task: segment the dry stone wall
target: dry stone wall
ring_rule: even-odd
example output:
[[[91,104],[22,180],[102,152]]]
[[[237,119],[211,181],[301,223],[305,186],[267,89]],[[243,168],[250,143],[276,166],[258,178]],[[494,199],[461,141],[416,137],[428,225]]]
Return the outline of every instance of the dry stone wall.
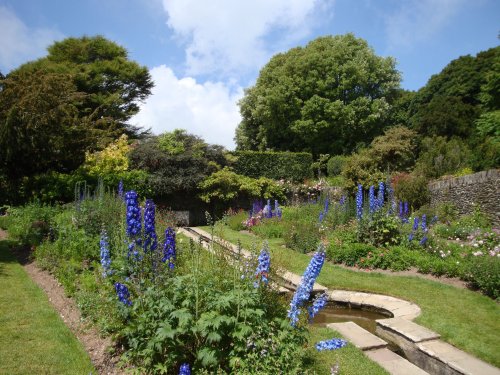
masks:
[[[496,226],[500,226],[500,169],[495,169],[484,171],[473,174],[460,177],[430,182],[429,187],[431,199],[431,205],[435,206],[441,203],[450,202],[454,204],[460,214],[467,214],[473,212],[476,205],[480,207],[481,211],[488,215]]]

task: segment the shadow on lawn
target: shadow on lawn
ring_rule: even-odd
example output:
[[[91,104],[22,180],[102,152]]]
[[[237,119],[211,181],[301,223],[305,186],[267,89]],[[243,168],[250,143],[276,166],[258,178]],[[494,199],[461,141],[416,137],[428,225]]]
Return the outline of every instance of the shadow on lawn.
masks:
[[[0,241],[0,276],[4,274],[4,265],[8,263],[20,263],[21,265],[25,265],[32,262],[31,250],[29,246],[24,246],[20,245],[15,241],[4,239]]]

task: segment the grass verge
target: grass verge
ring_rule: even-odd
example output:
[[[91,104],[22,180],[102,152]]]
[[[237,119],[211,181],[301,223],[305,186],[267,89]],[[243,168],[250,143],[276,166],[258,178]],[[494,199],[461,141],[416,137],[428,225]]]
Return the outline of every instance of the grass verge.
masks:
[[[43,291],[36,286],[13,256],[9,250],[10,241],[0,241],[0,374],[84,374],[95,373],[89,357],[82,346],[66,326],[52,307]]]
[[[371,292],[394,296],[416,303],[422,310],[422,314],[414,321],[440,334],[443,340],[500,368],[498,332],[500,332],[500,305],[491,299],[476,292],[462,289],[417,277],[393,276],[374,272],[370,273],[347,270],[332,264],[326,263],[317,281],[321,284],[331,289],[341,289]],[[272,264],[280,266],[290,271],[301,275],[310,261],[310,257],[283,247],[283,240],[278,238],[269,240]],[[217,229],[217,235],[221,235],[228,241],[235,243],[239,240],[244,248],[258,247],[262,245],[263,240],[253,235],[234,231],[227,227]],[[210,227],[200,227],[209,233]]]

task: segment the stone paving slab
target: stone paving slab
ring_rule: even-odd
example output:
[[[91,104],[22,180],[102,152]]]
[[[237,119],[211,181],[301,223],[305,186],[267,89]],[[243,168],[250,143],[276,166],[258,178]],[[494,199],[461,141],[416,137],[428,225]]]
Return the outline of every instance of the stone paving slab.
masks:
[[[419,343],[425,341],[432,340],[440,338],[440,335],[428,329],[410,321],[402,318],[391,318],[387,319],[380,319],[376,321],[378,325],[396,332],[397,333],[404,336],[414,343]]]
[[[370,359],[377,363],[392,375],[430,375],[426,372],[405,359],[401,357],[395,353],[386,348],[381,349],[369,350],[364,352]]]
[[[388,344],[383,340],[367,331],[353,322],[344,322],[342,323],[333,323],[327,324],[327,327],[333,329],[337,331],[350,342],[358,348],[364,350],[383,348],[387,347]]]
[[[497,368],[487,363],[440,340],[433,340],[417,344],[417,348],[426,354],[444,363],[461,374],[468,375],[500,375],[500,369]]]

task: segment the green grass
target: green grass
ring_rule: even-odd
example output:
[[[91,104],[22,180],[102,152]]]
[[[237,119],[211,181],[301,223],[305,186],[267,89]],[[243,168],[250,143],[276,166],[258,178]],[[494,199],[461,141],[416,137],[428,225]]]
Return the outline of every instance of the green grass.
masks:
[[[416,303],[422,310],[422,314],[414,321],[440,334],[444,340],[500,368],[498,332],[500,332],[500,305],[491,299],[476,292],[462,289],[417,277],[395,276],[382,274],[374,272],[370,273],[347,270],[326,262],[318,279],[319,283],[331,289],[341,289],[373,292],[398,297]],[[302,274],[310,260],[309,256],[284,248],[282,239],[270,239],[269,243],[271,252],[271,264],[278,265],[298,274]],[[251,235],[237,232],[225,227],[216,231],[227,240],[234,243],[239,239],[244,248],[249,248],[253,245],[261,246],[263,240]],[[201,227],[209,233],[211,228]]]
[[[8,241],[0,241],[0,374],[83,374],[96,373],[87,354],[82,346],[65,325],[51,305],[43,291],[36,286],[10,252]]]

